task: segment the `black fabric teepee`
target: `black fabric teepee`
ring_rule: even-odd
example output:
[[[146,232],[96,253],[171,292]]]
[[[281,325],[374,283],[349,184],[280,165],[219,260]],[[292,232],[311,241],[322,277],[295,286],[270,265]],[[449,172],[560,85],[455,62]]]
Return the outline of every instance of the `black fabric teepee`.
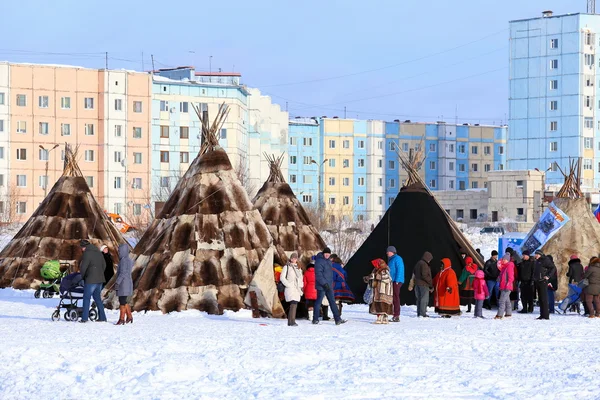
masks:
[[[409,186],[403,187],[393,203],[370,235],[345,266],[348,276],[347,282],[358,300],[361,301],[366,287],[362,277],[369,274],[373,268],[371,260],[378,258],[387,260],[386,253],[387,246],[391,245],[395,246],[405,265],[405,282],[401,290],[401,304],[415,304],[414,292],[408,291],[408,284],[412,276],[414,266],[421,258],[424,252],[428,251],[432,253],[433,259],[430,264],[433,276],[438,272],[442,258],[448,258],[452,261],[452,265],[458,275],[462,271],[463,263],[460,254],[461,247],[465,248],[466,238],[459,233],[453,233],[445,211],[438,204],[434,198],[419,181]]]

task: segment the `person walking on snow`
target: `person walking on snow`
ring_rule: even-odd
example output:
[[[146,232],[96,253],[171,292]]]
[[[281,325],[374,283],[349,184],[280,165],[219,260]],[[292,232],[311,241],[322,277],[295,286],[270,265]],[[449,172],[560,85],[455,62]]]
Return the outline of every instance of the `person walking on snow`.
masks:
[[[524,308],[518,313],[524,314],[533,312],[534,308],[534,289],[533,272],[535,264],[535,261],[531,258],[529,250],[524,250],[522,256],[522,260],[520,270],[520,281],[521,301]]]
[[[471,257],[467,256],[465,259],[466,264],[458,280],[460,288],[460,295],[461,305],[467,305],[467,312],[471,312],[471,306],[474,300],[473,295],[473,288],[472,286],[474,278],[474,273],[478,270],[477,266],[473,261]]]
[[[375,267],[371,274],[363,278],[364,282],[368,283],[371,285],[373,292],[373,300],[369,306],[369,313],[377,316],[377,320],[373,323],[378,324],[388,324],[388,315],[392,314],[394,310],[393,305],[393,286],[390,271],[388,266],[383,259],[372,260],[373,267]]]
[[[400,313],[401,309],[400,302],[400,295],[401,287],[404,282],[404,263],[402,258],[397,253],[395,246],[388,246],[386,252],[388,259],[388,264],[393,284],[393,304],[394,310],[392,322],[400,322]]]
[[[485,263],[484,268],[485,279],[487,284],[489,295],[486,306],[485,307],[490,310],[492,309],[491,304],[491,299],[493,294],[497,302],[499,301],[499,285],[498,281],[499,271],[497,267],[498,261],[498,253],[495,249],[491,253],[491,258]]]
[[[81,240],[80,245],[83,253],[79,266],[81,275],[84,282],[83,307],[82,318],[80,322],[85,323],[89,320],[89,315],[91,298],[93,297],[98,310],[98,321],[106,322],[106,317],[104,308],[101,297],[102,286],[105,282],[104,271],[106,267],[103,255],[96,246],[92,244],[87,240]]]
[[[483,271],[478,269],[475,273],[474,276],[473,286],[475,302],[475,309],[474,318],[484,318],[482,314],[483,303],[485,299],[489,298],[489,293],[485,279],[485,275]]]
[[[417,310],[417,317],[429,317],[426,313],[429,300],[429,295],[433,287],[430,263],[433,258],[432,254],[429,252],[425,252],[419,262],[415,265],[414,270],[415,291]]]
[[[117,277],[115,283],[115,288],[119,301],[120,317],[116,325],[123,325],[127,323],[133,323],[133,319],[130,305],[128,303],[128,297],[133,294],[133,285],[132,276],[133,260],[130,259],[129,254],[129,247],[125,242],[118,247],[119,257],[119,263],[117,269]]]
[[[533,276],[533,279],[535,283],[540,307],[540,316],[536,319],[541,320],[549,320],[548,286],[549,279],[555,273],[556,269],[551,260],[546,256],[545,256],[541,250],[535,250],[535,264]]]
[[[510,294],[514,287],[515,271],[515,267],[511,259],[510,253],[506,253],[498,263],[498,268],[500,272],[499,280],[500,282],[500,289],[501,293],[498,308],[498,312],[495,319],[501,319],[504,317],[512,317],[512,303],[510,299]]]
[[[298,266],[297,262],[298,260],[298,254],[295,252],[290,255],[288,263],[284,266],[280,277],[280,281],[285,287],[284,293],[286,302],[290,304],[288,315],[288,326],[298,326],[295,320],[297,310],[297,306],[302,296],[303,282],[303,277],[302,272]]]
[[[315,303],[313,319],[312,324],[319,324],[320,308],[324,297],[327,297],[329,304],[335,304],[335,299],[333,291],[333,278],[332,263],[330,259],[331,251],[327,246],[323,251],[316,256],[315,263],[315,272],[317,295],[317,299]],[[336,325],[344,324],[346,321],[340,318],[338,307],[332,307],[332,310]]]

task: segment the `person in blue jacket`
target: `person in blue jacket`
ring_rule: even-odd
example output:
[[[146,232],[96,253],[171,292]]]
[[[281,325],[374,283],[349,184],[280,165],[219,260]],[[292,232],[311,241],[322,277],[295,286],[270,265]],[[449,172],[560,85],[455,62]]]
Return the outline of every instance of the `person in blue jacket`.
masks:
[[[334,316],[336,325],[344,324],[346,321],[340,318],[339,310],[335,305],[335,299],[333,289],[333,272],[332,261],[330,260],[331,250],[326,246],[323,251],[316,256],[315,261],[315,284],[317,292],[317,299],[314,306],[313,324],[319,324],[320,310],[323,299],[326,295]]]
[[[386,251],[388,258],[388,264],[393,284],[393,305],[394,313],[392,322],[400,322],[400,293],[401,287],[404,282],[404,263],[402,258],[397,253],[395,246],[388,246]]]

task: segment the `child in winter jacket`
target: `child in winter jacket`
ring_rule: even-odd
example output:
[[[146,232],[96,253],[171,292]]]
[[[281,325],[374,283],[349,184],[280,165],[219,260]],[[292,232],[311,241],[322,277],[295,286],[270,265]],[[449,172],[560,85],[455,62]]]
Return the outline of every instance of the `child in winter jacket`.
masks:
[[[510,299],[510,294],[514,287],[515,275],[515,266],[511,259],[510,253],[506,253],[498,263],[498,268],[500,272],[499,278],[501,296],[500,297],[498,312],[495,319],[501,319],[505,316],[510,318],[512,315],[512,303]]]
[[[309,321],[312,321],[314,308],[314,304],[317,298],[316,283],[314,264],[310,263],[304,273],[303,280],[303,289],[307,307],[308,311],[308,317]]]
[[[474,293],[475,303],[475,311],[474,318],[484,318],[482,314],[483,302],[489,298],[489,290],[486,283],[485,278],[485,273],[481,270],[477,270],[474,275],[473,287]]]

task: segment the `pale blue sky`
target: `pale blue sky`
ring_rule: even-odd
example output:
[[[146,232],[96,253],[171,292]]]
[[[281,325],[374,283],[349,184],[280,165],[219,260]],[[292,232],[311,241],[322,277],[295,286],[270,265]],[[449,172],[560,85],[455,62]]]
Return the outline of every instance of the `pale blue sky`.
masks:
[[[280,0],[180,1],[80,0],[30,1],[0,0],[0,59],[16,62],[62,63],[92,67],[104,67],[104,52],[109,51],[109,68],[142,69],[142,51],[145,56],[144,68],[150,69],[150,54],[154,54],[157,68],[190,64],[207,71],[212,54],[212,69],[235,70],[243,74],[243,82],[270,94],[284,108],[287,99],[291,116],[343,116],[346,105],[348,117],[385,119],[444,120],[454,122],[457,107],[459,122],[499,123],[506,118],[508,89],[508,20],[540,16],[542,10],[551,9],[555,14],[585,12],[586,0],[430,0],[370,0],[310,0],[290,1]]]

